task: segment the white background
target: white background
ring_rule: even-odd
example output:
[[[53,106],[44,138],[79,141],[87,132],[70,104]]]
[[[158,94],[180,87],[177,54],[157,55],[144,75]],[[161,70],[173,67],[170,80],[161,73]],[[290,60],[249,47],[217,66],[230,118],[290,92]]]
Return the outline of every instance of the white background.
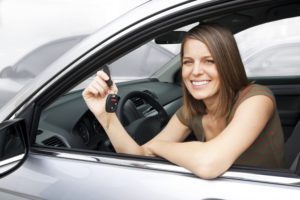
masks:
[[[31,50],[47,42],[64,37],[91,33],[114,19],[146,1],[147,0],[0,0],[0,70],[6,66],[15,64],[19,59]]]

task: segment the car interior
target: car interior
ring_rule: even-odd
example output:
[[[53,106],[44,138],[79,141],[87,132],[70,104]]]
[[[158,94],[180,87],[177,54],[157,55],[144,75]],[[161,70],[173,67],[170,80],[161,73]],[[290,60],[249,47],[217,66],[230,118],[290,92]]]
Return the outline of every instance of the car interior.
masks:
[[[139,144],[144,144],[156,135],[164,126],[182,104],[182,92],[180,66],[180,60],[179,55],[175,55],[158,70],[147,77],[118,82],[112,71],[112,79],[117,82],[118,89],[118,94],[121,98],[116,112],[120,120],[133,139]],[[57,98],[41,108],[41,112],[34,142],[34,146],[43,148],[66,149],[72,149],[101,152],[115,153],[113,148],[104,130],[96,119],[86,106],[81,94],[86,82],[89,82],[97,70],[101,69],[100,65],[89,73],[89,77],[79,81]],[[231,29],[234,34],[252,27],[262,24],[287,18],[299,17],[300,11],[300,2],[290,1],[275,1],[271,4],[263,3],[258,6],[249,7],[233,11],[229,10],[201,16],[196,19],[177,25],[167,32],[158,34],[154,37],[147,40],[155,43],[159,45],[172,44],[179,44],[184,33],[183,31],[175,31],[189,24],[196,23],[218,23]],[[275,96],[278,110],[284,132],[285,144],[285,153],[287,169],[293,173],[299,173],[300,165],[298,160],[300,149],[298,142],[300,138],[300,76],[295,75],[284,76],[249,77],[250,81],[267,86],[272,90]],[[113,59],[101,67],[106,66],[112,70],[113,63],[117,62],[120,57]],[[185,140],[194,140],[193,133]],[[127,54],[138,48],[136,47]],[[125,72],[127,66],[124,66]]]

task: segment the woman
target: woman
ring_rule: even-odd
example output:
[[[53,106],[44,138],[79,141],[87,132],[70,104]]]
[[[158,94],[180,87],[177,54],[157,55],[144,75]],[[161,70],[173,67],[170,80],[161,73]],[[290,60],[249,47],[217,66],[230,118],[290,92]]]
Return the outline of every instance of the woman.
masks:
[[[223,173],[233,164],[251,165],[253,166],[279,168],[283,166],[283,136],[274,98],[271,91],[263,86],[249,83],[233,36],[229,30],[217,25],[200,25],[190,30],[186,35],[182,43],[181,53],[182,65],[182,80],[184,88],[183,105],[170,120],[164,129],[156,136],[146,144],[139,146],[127,133],[119,121],[115,113],[105,113],[105,101],[108,93],[117,93],[117,88],[115,84],[109,88],[105,81],[110,78],[102,71],[97,72],[97,76],[83,92],[83,96],[88,106],[104,128],[117,152],[149,156],[160,156],[191,171],[198,176],[207,179],[215,178]],[[192,131],[199,141],[182,142]]]

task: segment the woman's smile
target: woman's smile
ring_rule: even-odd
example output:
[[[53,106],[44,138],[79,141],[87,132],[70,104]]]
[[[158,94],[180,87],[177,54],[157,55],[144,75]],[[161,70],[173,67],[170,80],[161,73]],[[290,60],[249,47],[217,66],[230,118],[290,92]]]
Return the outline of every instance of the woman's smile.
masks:
[[[209,84],[210,80],[200,80],[198,81],[195,80],[191,81],[191,82],[195,88],[198,88],[200,86],[207,86],[205,85]]]

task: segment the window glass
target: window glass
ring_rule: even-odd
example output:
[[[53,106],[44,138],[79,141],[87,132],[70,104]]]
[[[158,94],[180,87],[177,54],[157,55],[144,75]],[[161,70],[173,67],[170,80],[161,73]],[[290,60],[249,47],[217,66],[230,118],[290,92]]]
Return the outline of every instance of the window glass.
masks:
[[[111,73],[113,79],[118,82],[143,78],[148,78],[158,70],[164,65],[172,58],[176,55],[168,50],[166,48],[151,41],[145,44],[124,56],[109,65]]]
[[[245,67],[248,76],[251,77],[279,76],[300,75],[300,70],[299,66],[300,60],[300,17],[291,18],[267,23],[247,29],[235,35]]]

